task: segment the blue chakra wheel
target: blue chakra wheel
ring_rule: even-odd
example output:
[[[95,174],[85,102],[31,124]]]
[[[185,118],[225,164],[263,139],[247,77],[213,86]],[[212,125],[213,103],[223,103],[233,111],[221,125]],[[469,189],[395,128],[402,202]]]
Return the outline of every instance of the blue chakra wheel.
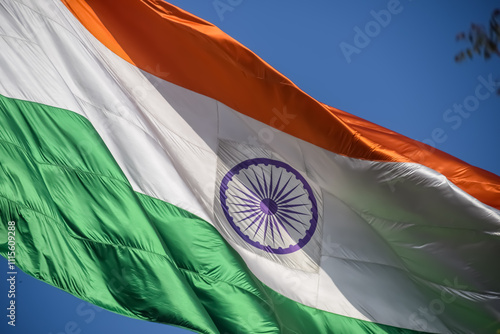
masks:
[[[233,167],[223,178],[220,188],[220,196],[221,206],[227,220],[240,237],[249,244],[255,247],[271,253],[284,254],[295,252],[305,246],[311,239],[317,227],[318,216],[317,203],[310,185],[300,173],[284,162],[265,158],[258,158],[244,161]]]

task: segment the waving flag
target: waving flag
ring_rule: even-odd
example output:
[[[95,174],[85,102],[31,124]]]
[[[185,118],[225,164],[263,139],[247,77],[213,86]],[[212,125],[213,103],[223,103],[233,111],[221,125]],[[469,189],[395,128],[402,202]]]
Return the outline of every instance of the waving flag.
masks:
[[[161,0],[3,0],[0,4],[0,252],[8,257],[7,233],[10,222],[16,222],[16,263],[27,273],[87,301],[123,315],[180,326],[204,333],[494,333],[500,321],[500,178],[425,145],[314,100],[253,53],[209,23]]]

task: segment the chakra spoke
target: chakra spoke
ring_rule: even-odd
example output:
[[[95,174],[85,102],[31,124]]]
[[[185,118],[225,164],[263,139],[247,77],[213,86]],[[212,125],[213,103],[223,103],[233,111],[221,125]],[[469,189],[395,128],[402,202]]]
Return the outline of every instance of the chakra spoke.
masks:
[[[298,207],[303,206],[305,207],[306,205],[301,203],[299,204],[291,204],[283,205],[279,205],[279,208],[287,208]]]
[[[238,221],[238,222],[242,222],[248,219],[253,217],[258,214],[263,214],[260,210],[256,212]]]
[[[269,215],[266,215],[265,218],[265,227],[263,241],[265,242],[266,237],[267,233],[267,231],[269,223]],[[272,225],[271,227],[271,234],[272,232]],[[273,239],[274,241],[274,236]]]
[[[268,189],[268,197],[270,198],[273,196],[271,195],[273,184],[273,171],[272,167],[273,167],[271,164],[270,169],[270,181]]]
[[[260,201],[260,198],[244,185],[250,192],[250,194],[249,194],[242,190],[236,187],[233,188],[236,190],[237,190],[242,193],[246,195],[249,199],[253,199],[258,202]]]
[[[259,208],[261,207],[257,204],[244,204],[228,202],[227,204],[229,205],[240,206],[252,208]]]
[[[268,198],[269,197],[267,184],[266,180],[265,173],[264,169],[261,169],[262,173],[263,180],[264,184],[264,191],[263,191],[266,198]]]
[[[275,233],[274,230],[274,226],[272,216],[269,216],[269,220],[271,224],[271,233],[273,244],[273,245],[275,244],[274,233]]]
[[[305,224],[299,220],[298,220],[295,218],[287,214],[282,212],[278,212],[278,215],[281,216],[286,217],[284,218],[282,219],[286,220],[285,218],[287,218],[295,221],[299,223],[304,226],[306,226],[306,224]]]
[[[276,227],[276,230],[278,233],[283,243],[284,243],[284,240],[281,233],[277,220],[277,218],[273,216],[270,217],[272,224],[273,222]],[[273,241],[274,243],[274,239],[273,237]]]
[[[290,190],[285,194],[280,197],[281,198],[276,199],[276,202],[280,202],[281,200],[285,198],[296,189],[299,185],[298,183],[297,185]]]
[[[281,170],[280,173],[280,175],[277,182],[276,186],[273,191],[272,195],[270,197],[274,199],[275,197],[275,195],[277,191],[280,184],[281,179],[283,172],[283,170]]]
[[[260,211],[260,209],[258,208],[254,208],[252,209],[251,209],[240,211],[233,212],[234,214],[239,213],[244,213],[251,212]]]
[[[248,230],[248,229],[258,221],[259,221],[259,219],[263,216],[261,215],[265,215],[261,212],[260,213],[257,217],[257,218],[252,221],[252,223],[247,226],[244,231]]]
[[[262,194],[262,198],[265,198],[266,197],[264,191],[257,175],[257,174],[253,168],[252,170],[255,177],[255,179]]]
[[[296,230],[295,227],[291,226],[286,220],[287,219],[280,218],[281,217],[276,217],[275,216],[276,220],[290,237],[291,239],[292,237],[292,236],[284,224],[283,225],[282,219],[283,219],[283,221],[289,225],[294,229]]]
[[[257,194],[259,194],[256,196],[260,199],[264,198],[263,194],[261,194],[255,185],[250,179],[246,173],[245,176],[245,177],[248,181]]]
[[[281,205],[283,203],[287,203],[291,202],[296,199],[300,197],[305,195],[306,194],[302,193],[301,194],[289,199],[284,200],[278,203],[277,201],[277,203]]]
[[[292,228],[297,232],[300,234],[300,233],[295,226],[294,226],[279,214],[278,217],[281,218],[280,221],[280,223],[282,219],[282,223],[284,223],[288,225]]]
[[[292,178],[292,176],[291,174],[288,180],[285,184],[281,189],[277,195],[275,196],[277,197],[273,197],[273,200],[275,200],[275,198],[279,198],[280,196],[283,192],[289,183]]]
[[[286,212],[291,214],[304,215],[308,215],[307,213],[299,212],[287,209],[281,209],[278,211],[282,212]]]
[[[234,197],[242,200],[248,203],[258,206],[259,204],[260,203],[252,199],[248,199],[248,198],[246,199],[236,195],[234,195]]]
[[[262,224],[264,221],[264,217],[262,216],[260,216],[260,222],[254,234],[254,238],[255,237],[259,230],[262,225]],[[265,236],[263,240],[264,242],[265,238]]]

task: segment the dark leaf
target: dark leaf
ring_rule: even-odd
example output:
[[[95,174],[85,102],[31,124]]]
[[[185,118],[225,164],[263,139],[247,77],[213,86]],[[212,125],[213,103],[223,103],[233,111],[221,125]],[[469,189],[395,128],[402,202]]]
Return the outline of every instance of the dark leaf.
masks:
[[[465,39],[465,35],[466,36],[464,32],[461,32],[456,35],[456,39],[457,41]]]
[[[494,41],[490,40],[488,40],[488,44],[487,45],[489,49],[493,51],[497,51],[498,47],[497,45]]]
[[[471,49],[467,49],[466,52],[468,57],[471,59],[474,57],[472,56],[473,54]]]
[[[459,53],[455,56],[455,62],[457,62],[458,63],[463,61],[465,56],[464,52],[463,51]]]

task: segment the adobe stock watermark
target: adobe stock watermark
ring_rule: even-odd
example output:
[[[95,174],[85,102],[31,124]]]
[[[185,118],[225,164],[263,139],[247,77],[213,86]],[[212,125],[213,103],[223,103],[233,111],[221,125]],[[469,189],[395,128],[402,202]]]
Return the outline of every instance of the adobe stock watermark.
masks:
[[[280,293],[276,293],[273,295],[268,295],[267,293],[263,293],[261,298],[257,306],[264,311],[272,317],[276,312],[276,308],[285,303],[289,300],[289,298]],[[285,276],[282,279],[282,285],[287,287],[289,291],[295,291],[300,288],[303,283],[292,271],[287,271]],[[249,313],[246,318],[246,324],[257,324],[263,321],[262,317],[256,313]],[[225,332],[222,334],[243,334],[248,333],[248,328],[238,328],[236,332],[231,333]]]
[[[454,131],[459,129],[465,120],[469,118],[473,112],[479,109],[481,102],[486,100],[495,95],[497,88],[500,84],[493,79],[493,75],[489,74],[487,78],[481,75],[477,77],[479,83],[476,86],[473,94],[466,96],[461,103],[455,103],[449,108],[444,111],[442,117],[443,121]],[[437,144],[442,144],[448,139],[447,128],[437,127],[431,131],[430,136],[422,141],[424,143],[436,149]]]
[[[228,12],[233,12],[236,7],[240,6],[243,2],[243,0],[213,0],[212,4],[220,20],[223,21],[224,19],[224,15]]]
[[[450,292],[445,289],[443,289],[438,297],[430,301],[426,307],[421,307],[415,312],[410,315],[409,320],[411,326],[423,331],[427,330],[430,323],[434,322],[439,316],[445,312],[447,305],[452,303],[456,300],[457,296]],[[468,286],[459,284],[457,276],[455,277],[452,283],[447,279],[443,281],[443,285],[455,290],[465,289]]]
[[[97,313],[102,312],[102,308],[85,301],[81,301],[75,308],[75,317],[64,324],[61,329],[55,332],[50,332],[47,334],[80,334],[84,332],[85,327],[92,323],[97,317]],[[127,288],[131,283],[125,278],[130,275],[130,269],[125,267],[118,269],[112,269],[111,273],[112,275],[107,282],[108,287],[116,294],[125,293]]]
[[[402,12],[404,8],[400,1],[401,0],[389,0],[385,9],[375,10],[370,11],[371,20],[366,23],[361,27],[356,25],[353,29],[355,33],[351,44],[343,41],[338,45],[348,64],[352,63],[352,56],[355,54],[360,54],[362,50],[366,48],[384,29],[388,27],[394,17]]]
[[[16,250],[16,226],[14,221],[8,221],[8,233],[7,244],[8,250],[7,254],[8,266],[7,277],[8,286],[7,297],[9,301],[8,305],[7,310],[8,325],[13,326],[17,325],[16,324],[16,277],[17,273],[15,264],[16,262],[15,258],[16,256],[15,252]]]
[[[90,324],[96,317],[96,312],[101,312],[104,310],[99,307],[91,304],[87,302],[82,302],[77,305],[75,310],[75,314],[80,318],[66,322],[62,331],[57,332],[54,334],[80,334],[83,330],[84,324]],[[49,334],[53,334],[51,331]]]
[[[275,108],[272,109],[273,116],[270,119],[268,124],[271,127],[263,127],[258,131],[257,136],[249,136],[246,141],[241,144],[247,143],[253,146],[257,146],[259,142],[266,144],[270,144],[274,139],[275,133],[279,131],[284,131],[285,128],[295,119],[297,115],[288,112],[286,106],[283,106],[282,110]]]

